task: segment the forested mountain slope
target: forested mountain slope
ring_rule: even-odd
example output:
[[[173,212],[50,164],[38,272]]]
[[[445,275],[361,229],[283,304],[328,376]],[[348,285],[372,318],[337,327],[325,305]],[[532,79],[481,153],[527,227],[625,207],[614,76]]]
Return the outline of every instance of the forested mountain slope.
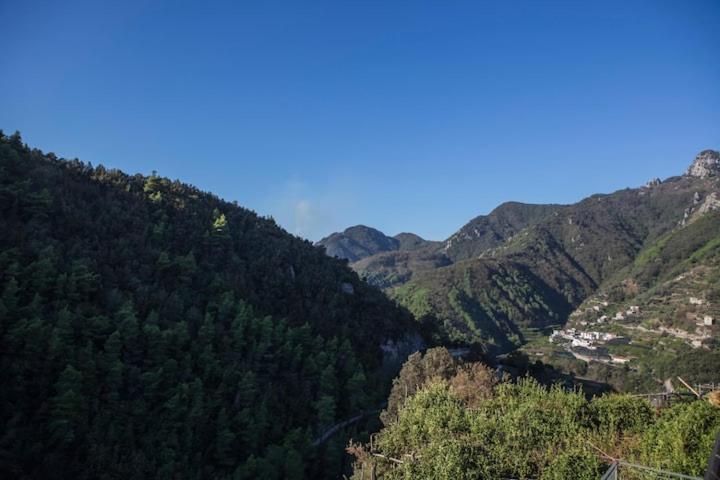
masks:
[[[449,265],[453,262],[433,243],[408,251],[400,251],[384,252],[364,258],[351,264],[352,268],[372,285],[385,289],[405,283],[418,273]]]
[[[608,195],[595,195],[575,204],[555,209],[548,216],[525,228],[500,245],[483,251],[480,255],[445,267],[416,274],[409,282],[394,289],[392,293],[418,316],[438,326],[446,341],[489,344],[492,349],[501,351],[523,343],[539,329],[563,323],[574,309],[612,275],[633,262],[641,249],[681,225],[698,198],[704,198],[718,189],[715,177],[705,178],[684,175],[642,188],[622,190]]]
[[[376,404],[388,391],[380,375],[383,343],[400,341],[413,331],[412,319],[377,290],[364,283],[340,260],[328,258],[321,249],[286,233],[272,221],[188,185],[153,175],[146,177],[56,158],[25,146],[18,135],[0,136],[0,421],[0,476],[7,478],[338,478],[342,464],[343,435],[329,442],[322,453],[311,446],[313,438],[334,423]]]
[[[537,223],[563,207],[559,205],[525,204],[518,202],[507,202],[500,205],[489,214],[476,217],[465,225],[444,242],[443,250],[453,261],[457,261],[475,257],[490,249],[505,243],[522,230]]]

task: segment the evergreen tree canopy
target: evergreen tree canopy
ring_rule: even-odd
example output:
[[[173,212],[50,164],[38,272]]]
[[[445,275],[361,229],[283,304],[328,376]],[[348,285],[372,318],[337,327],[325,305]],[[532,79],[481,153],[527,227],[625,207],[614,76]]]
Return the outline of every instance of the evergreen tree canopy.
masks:
[[[0,477],[9,478],[265,478],[338,477],[343,460],[312,447],[312,442],[327,426],[380,403],[388,388],[380,373],[383,362],[380,344],[399,338],[411,328],[411,317],[362,281],[342,261],[328,258],[321,249],[282,230],[274,222],[187,185],[157,176],[130,175],[74,160],[66,161],[25,146],[18,135],[0,135],[0,422]],[[320,448],[338,451],[345,439],[339,438]],[[344,283],[353,285],[352,295],[343,290]]]

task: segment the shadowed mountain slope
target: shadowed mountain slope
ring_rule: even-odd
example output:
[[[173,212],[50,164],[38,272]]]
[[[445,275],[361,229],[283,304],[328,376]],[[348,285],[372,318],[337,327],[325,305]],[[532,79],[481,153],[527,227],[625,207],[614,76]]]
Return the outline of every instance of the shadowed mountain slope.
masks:
[[[155,176],[130,175],[29,149],[18,136],[0,136],[0,405],[0,476],[7,478],[319,478],[339,478],[343,464],[342,449],[348,437],[339,434],[318,450],[311,441],[332,424],[378,404],[388,389],[383,350],[395,350],[415,329],[411,317],[339,260],[327,257],[323,250],[285,232],[272,221],[186,184]]]

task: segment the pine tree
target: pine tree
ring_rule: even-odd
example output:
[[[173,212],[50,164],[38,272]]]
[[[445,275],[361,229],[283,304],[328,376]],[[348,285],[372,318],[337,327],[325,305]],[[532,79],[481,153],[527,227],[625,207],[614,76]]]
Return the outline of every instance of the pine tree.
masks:
[[[85,427],[86,411],[86,401],[82,389],[82,374],[69,363],[61,374],[55,385],[56,394],[52,401],[53,406],[51,419],[49,425],[52,439],[62,445],[68,446],[78,439]]]
[[[233,466],[237,460],[234,449],[235,445],[235,436],[230,427],[230,423],[226,409],[222,408],[216,421],[215,457],[222,466]]]

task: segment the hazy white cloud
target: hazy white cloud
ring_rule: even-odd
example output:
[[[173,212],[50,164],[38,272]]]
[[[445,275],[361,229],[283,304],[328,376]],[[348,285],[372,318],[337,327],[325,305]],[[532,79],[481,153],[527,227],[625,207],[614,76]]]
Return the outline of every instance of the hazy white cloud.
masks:
[[[315,241],[332,232],[346,228],[349,214],[355,210],[355,196],[346,186],[345,182],[333,182],[329,185],[322,186],[310,185],[298,179],[290,179],[279,190],[272,192],[266,203],[268,205],[263,210],[271,214],[279,224],[289,232],[310,240]]]
[[[302,237],[309,238],[313,235],[318,219],[318,212],[315,211],[309,200],[305,199],[301,199],[296,202],[294,209],[294,214],[293,233]]]

